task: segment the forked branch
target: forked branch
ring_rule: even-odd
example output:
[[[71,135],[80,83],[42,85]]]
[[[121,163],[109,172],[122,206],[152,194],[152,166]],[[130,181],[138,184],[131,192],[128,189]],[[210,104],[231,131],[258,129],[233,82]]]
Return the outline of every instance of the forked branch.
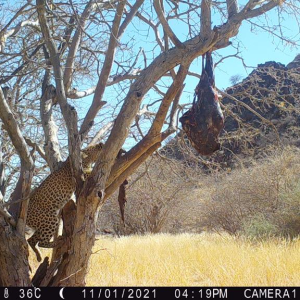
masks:
[[[108,47],[102,69],[96,88],[92,103],[85,117],[80,130],[80,134],[83,140],[88,133],[93,124],[95,118],[98,112],[104,104],[102,100],[107,83],[112,67],[117,46],[118,46],[118,38],[117,40],[120,25],[126,1],[120,1],[117,8],[110,36]]]

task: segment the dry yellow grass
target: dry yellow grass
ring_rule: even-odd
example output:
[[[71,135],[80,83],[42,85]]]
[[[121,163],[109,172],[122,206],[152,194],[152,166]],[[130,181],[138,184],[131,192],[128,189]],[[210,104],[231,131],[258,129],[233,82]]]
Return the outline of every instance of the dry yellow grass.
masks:
[[[91,261],[87,282],[88,286],[179,286],[259,286],[268,285],[300,286],[300,240],[289,242],[282,240],[273,240],[257,243],[224,235],[203,234],[199,235],[185,234],[178,235],[158,234],[160,235],[134,236],[118,238],[100,237],[95,246]]]
[[[87,282],[87,286],[300,286],[300,239],[289,242],[285,240],[275,239],[262,242],[252,242],[248,240],[227,235],[207,234],[182,234],[178,235],[162,234],[157,235],[135,236],[116,238],[99,236],[94,248],[94,253],[91,259]],[[31,265],[34,271],[38,265],[33,252],[30,250]],[[50,254],[48,249],[41,249],[44,255]]]

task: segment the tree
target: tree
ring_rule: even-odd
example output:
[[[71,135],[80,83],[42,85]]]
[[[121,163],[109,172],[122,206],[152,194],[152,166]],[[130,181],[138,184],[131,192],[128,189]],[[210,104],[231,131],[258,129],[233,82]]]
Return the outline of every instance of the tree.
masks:
[[[257,18],[274,9],[278,9],[279,14],[299,14],[299,4],[293,0],[250,0],[240,7],[237,0],[211,1],[136,0],[132,1],[119,0],[102,1],[98,0],[61,2],[52,0],[26,0],[11,4],[6,3],[1,16],[0,47],[1,52],[0,61],[1,66],[0,113],[1,122],[0,187],[1,191],[0,212],[1,253],[0,260],[0,285],[27,286],[31,284],[29,273],[28,248],[24,236],[29,193],[32,185],[36,185],[49,167],[51,171],[57,169],[65,156],[70,155],[72,170],[77,185],[76,194],[76,206],[70,214],[73,218],[64,217],[64,222],[70,221],[72,225],[68,244],[65,250],[55,249],[54,258],[49,266],[44,262],[34,283],[43,285],[84,286],[88,264],[95,238],[98,212],[105,200],[157,149],[166,138],[176,131],[180,98],[187,76],[199,76],[188,70],[194,60],[208,51],[215,51],[230,45],[230,39],[236,36],[243,21]],[[103,150],[89,178],[83,183],[80,150],[83,144],[95,143],[102,138],[106,139]],[[9,197],[12,202],[23,199],[18,205],[12,205],[11,216],[5,209],[5,202]],[[145,49],[138,49],[136,35],[141,39],[150,39]],[[129,149],[124,156],[116,156],[127,139]],[[175,34],[178,23],[186,31],[186,36]],[[273,32],[279,37],[281,33],[280,26]],[[218,26],[212,27],[212,22],[218,22]]]

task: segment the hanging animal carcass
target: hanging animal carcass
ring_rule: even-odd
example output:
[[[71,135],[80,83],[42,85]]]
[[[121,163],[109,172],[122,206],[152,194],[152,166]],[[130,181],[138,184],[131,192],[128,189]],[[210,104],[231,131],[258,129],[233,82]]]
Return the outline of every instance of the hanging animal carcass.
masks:
[[[215,88],[214,70],[211,52],[207,52],[203,57],[202,70],[200,81],[196,88],[195,93],[194,101],[192,106],[179,120],[182,124],[183,129],[185,132],[193,147],[202,155],[210,155],[221,148],[218,139],[218,137],[224,125],[224,117],[220,105],[217,92]],[[205,60],[205,68],[204,65],[204,58]]]

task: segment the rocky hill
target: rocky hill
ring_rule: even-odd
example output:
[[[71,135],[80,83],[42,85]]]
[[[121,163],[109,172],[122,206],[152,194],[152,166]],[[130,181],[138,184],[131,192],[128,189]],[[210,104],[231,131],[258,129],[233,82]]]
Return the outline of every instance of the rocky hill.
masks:
[[[271,148],[290,145],[300,146],[300,57],[300,53],[293,61],[286,66],[280,63],[271,61],[263,64],[259,64],[255,70],[246,78],[241,82],[229,88],[224,91],[220,91],[223,97],[221,101],[225,116],[225,125],[221,135],[221,151],[219,151],[211,157],[201,157],[192,150],[187,140],[179,135],[160,151],[165,155],[190,162],[199,159],[207,165],[218,165],[224,168],[231,168],[241,163],[246,164],[255,158],[260,157],[270,150]]]

